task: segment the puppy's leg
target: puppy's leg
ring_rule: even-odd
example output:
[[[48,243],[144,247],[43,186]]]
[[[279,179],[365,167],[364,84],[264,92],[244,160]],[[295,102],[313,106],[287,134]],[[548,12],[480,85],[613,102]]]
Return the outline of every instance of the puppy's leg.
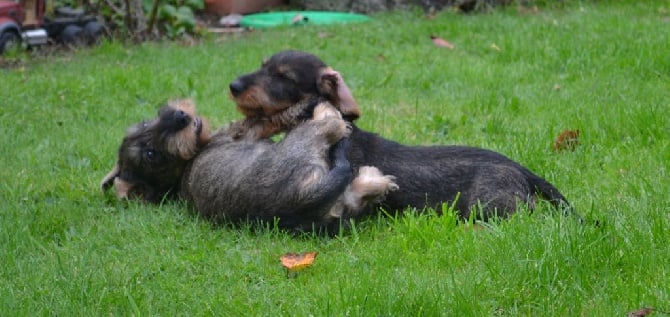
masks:
[[[353,176],[352,170],[349,162],[346,157],[346,153],[349,146],[349,140],[345,138],[333,146],[328,153],[332,164],[331,169],[324,175],[301,185],[302,189],[302,200],[305,207],[305,213],[315,214],[321,225],[328,225],[334,220],[338,219],[343,215],[344,211],[343,201],[341,198],[343,193],[350,184]]]
[[[388,192],[397,190],[399,187],[395,182],[395,177],[391,175],[383,175],[381,171],[375,167],[369,166],[362,166],[359,170],[358,175],[346,189],[343,196],[344,204],[351,213],[357,214],[370,203],[377,203],[382,201]]]
[[[235,140],[257,141],[258,140],[269,137],[280,132],[280,127],[272,124],[272,122],[254,117],[249,117],[244,119],[234,122],[227,128],[227,133]]]
[[[323,120],[330,117],[335,118],[341,119],[342,117],[335,107],[326,102],[322,102],[315,107],[313,113],[313,120]]]

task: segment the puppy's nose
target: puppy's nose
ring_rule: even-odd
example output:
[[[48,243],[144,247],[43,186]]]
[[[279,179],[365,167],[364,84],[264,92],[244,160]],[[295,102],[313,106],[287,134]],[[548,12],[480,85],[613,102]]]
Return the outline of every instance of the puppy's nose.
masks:
[[[233,97],[237,97],[243,92],[245,88],[243,83],[239,80],[236,80],[231,83],[230,82],[229,88],[231,93]]]
[[[174,119],[178,129],[181,129],[187,126],[189,122],[189,118],[187,114],[183,111],[179,110],[180,111],[176,111],[174,115]]]

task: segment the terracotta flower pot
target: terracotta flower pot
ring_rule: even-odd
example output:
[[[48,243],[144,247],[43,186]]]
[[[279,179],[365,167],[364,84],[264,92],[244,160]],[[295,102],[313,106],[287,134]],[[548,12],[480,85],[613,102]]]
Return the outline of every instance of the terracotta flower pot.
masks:
[[[245,14],[264,11],[272,7],[286,3],[284,0],[205,0],[205,11],[209,13],[216,14],[222,16],[234,13],[241,14]]]

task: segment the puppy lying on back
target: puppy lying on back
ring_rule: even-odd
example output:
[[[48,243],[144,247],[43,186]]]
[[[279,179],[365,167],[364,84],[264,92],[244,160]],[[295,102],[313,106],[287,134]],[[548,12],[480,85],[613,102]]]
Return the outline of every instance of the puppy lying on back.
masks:
[[[138,199],[153,203],[157,203],[166,198],[176,198],[178,193],[185,167],[196,155],[201,148],[208,144],[211,138],[210,130],[207,120],[195,115],[195,106],[191,100],[177,100],[171,102],[159,109],[157,117],[149,121],[144,121],[128,128],[125,136],[118,150],[116,166],[102,179],[101,185],[102,191],[114,186],[117,197],[121,198]]]
[[[159,111],[158,118],[135,126],[129,130],[119,150],[118,164],[102,181],[102,189],[114,187],[119,198],[138,198],[155,202],[164,196],[183,198],[191,204],[199,214],[210,220],[239,222],[248,220],[273,222],[277,220],[280,227],[305,231],[320,230],[335,232],[342,220],[356,216],[368,204],[377,202],[397,187],[392,176],[381,174],[377,168],[365,166],[359,168],[357,177],[353,178],[351,166],[345,156],[350,128],[335,109],[326,102],[315,106],[312,118],[299,125],[276,144],[268,139],[253,141],[235,141],[231,133],[238,130],[235,123],[228,129],[222,129],[209,138],[202,119],[195,115],[195,107],[189,99],[169,103]]]
[[[485,220],[493,216],[506,216],[516,211],[520,204],[533,208],[538,197],[546,199],[553,205],[562,208],[567,212],[571,210],[569,202],[553,185],[516,162],[496,152],[468,146],[406,146],[360,129],[352,124],[351,143],[346,156],[354,167],[369,165],[377,167],[383,173],[395,175],[399,190],[389,194],[380,205],[390,211],[401,211],[410,206],[422,211],[426,207],[438,208],[441,203],[455,203],[455,207],[463,218],[469,218],[472,210],[478,211],[477,217]],[[230,93],[238,108],[247,118],[240,125],[239,135],[263,138],[281,131],[289,131],[305,120],[315,105],[324,102],[330,102],[351,122],[361,115],[355,101],[341,76],[316,56],[301,51],[284,51],[276,54],[266,61],[259,70],[240,76],[229,85]]]

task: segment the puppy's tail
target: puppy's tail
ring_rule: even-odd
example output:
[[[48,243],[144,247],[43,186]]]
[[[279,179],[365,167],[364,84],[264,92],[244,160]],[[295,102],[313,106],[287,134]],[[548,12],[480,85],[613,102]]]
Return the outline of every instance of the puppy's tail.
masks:
[[[557,209],[563,212],[566,216],[570,216],[576,218],[580,223],[584,223],[584,218],[576,211],[574,207],[560,191],[553,185],[544,179],[536,175],[529,171],[526,172],[530,184],[537,194],[548,201]]]

